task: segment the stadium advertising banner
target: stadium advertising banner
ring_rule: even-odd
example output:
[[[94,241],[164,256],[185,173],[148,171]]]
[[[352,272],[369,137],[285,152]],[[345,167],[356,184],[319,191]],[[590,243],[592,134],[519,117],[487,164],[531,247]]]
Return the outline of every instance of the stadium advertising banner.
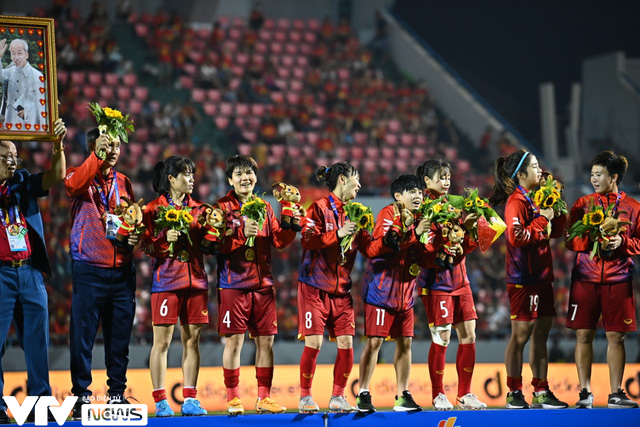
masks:
[[[506,399],[506,372],[503,364],[478,364],[475,369],[471,391],[491,407],[503,407]],[[221,367],[202,367],[198,378],[198,398],[208,411],[224,411],[226,393]],[[293,365],[275,366],[272,397],[291,411],[297,408],[299,397],[299,367]],[[575,364],[549,364],[549,384],[557,398],[568,403],[572,406],[578,398],[579,389]],[[370,389],[376,406],[381,409],[393,407],[396,390],[395,370],[391,364],[381,364],[376,367]],[[125,394],[133,397],[153,408],[152,388],[149,371],[144,369],[128,370],[128,388]],[[417,403],[424,406],[427,410],[431,408],[431,390],[427,364],[413,364],[411,374],[410,389]],[[313,394],[321,408],[326,408],[332,391],[333,365],[317,365],[313,387]],[[594,392],[594,406],[606,406],[610,391],[608,368],[606,364],[594,364],[591,384]],[[240,396],[246,409],[252,412],[257,393],[254,367],[241,368]],[[182,373],[180,368],[167,369],[165,386],[169,402],[175,411],[179,411],[182,398],[181,387]],[[26,372],[7,372],[5,376],[5,395],[14,395],[20,403],[26,396]],[[622,385],[633,400],[640,399],[640,364],[627,364]],[[54,397],[61,401],[70,394],[71,384],[69,371],[51,371],[50,376]],[[93,403],[104,404],[106,393],[106,375],[104,370],[95,370],[93,374],[93,383],[102,386],[93,388]],[[456,364],[447,364],[444,381],[446,393],[450,401],[455,402],[457,387]],[[354,365],[346,392],[348,398],[353,404],[358,390],[358,366]],[[525,395],[529,401],[533,391],[529,369],[525,366],[523,373]]]

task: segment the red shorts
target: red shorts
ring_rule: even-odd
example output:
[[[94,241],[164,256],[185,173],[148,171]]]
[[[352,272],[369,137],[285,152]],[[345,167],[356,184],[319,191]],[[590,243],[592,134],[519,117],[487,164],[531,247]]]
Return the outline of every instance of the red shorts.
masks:
[[[151,300],[152,325],[172,325],[176,324],[179,317],[181,325],[190,324],[209,324],[207,300],[208,302],[208,290],[194,290],[187,289],[171,292],[151,293]]]
[[[573,281],[571,287],[566,326],[573,329],[586,329],[595,330],[600,316],[602,316],[602,325],[606,331],[623,332],[632,332],[636,330],[636,316],[635,301],[632,282],[628,282],[611,285],[604,285],[577,281]]]
[[[268,287],[258,290],[236,289],[218,289],[218,333],[223,336],[237,334],[242,334],[248,329],[251,337],[277,335],[277,317],[274,288]]]
[[[525,285],[507,284],[508,293],[510,304],[511,320],[522,321],[531,321],[543,317],[554,316],[556,313],[554,292],[552,284],[536,285]]]
[[[304,283],[298,282],[298,338],[302,340],[305,336],[316,335],[324,335],[325,326],[331,338],[347,335],[355,336],[355,322],[353,304],[351,295],[341,296],[335,296]]]
[[[379,337],[396,339],[402,337],[414,337],[414,316],[412,308],[401,312],[394,311],[378,307],[365,303],[365,337]]]
[[[427,319],[430,327],[451,324],[455,325],[466,321],[478,319],[471,290],[468,286],[467,291],[457,295],[453,295],[446,293],[436,293],[430,292],[426,295],[420,295],[427,314]]]

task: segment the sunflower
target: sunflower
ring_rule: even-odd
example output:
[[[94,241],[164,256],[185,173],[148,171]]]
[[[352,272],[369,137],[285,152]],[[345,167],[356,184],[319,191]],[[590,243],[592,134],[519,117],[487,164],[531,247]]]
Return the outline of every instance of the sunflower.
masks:
[[[373,228],[374,224],[373,214],[364,214],[360,219],[360,220],[359,224],[361,228],[369,230]]]
[[[474,204],[473,200],[469,199],[467,199],[465,203],[465,208],[471,208]]]
[[[553,195],[558,199],[560,199],[562,196],[560,192],[556,189],[553,189],[551,194]]]
[[[185,222],[189,224],[193,222],[193,216],[189,213],[186,211],[181,211],[181,215]]]
[[[485,201],[478,197],[475,200],[475,205],[480,208],[485,206]]]
[[[542,203],[544,198],[544,193],[542,190],[538,190],[535,194],[534,199],[535,200],[533,200],[536,205],[541,206]]]
[[[104,107],[103,110],[106,116],[109,117],[119,119],[123,118],[123,117],[122,113],[118,110],[116,109],[112,109],[108,107]]]
[[[433,209],[434,214],[435,213],[437,213],[441,212],[442,208],[442,205],[440,204],[435,204],[432,209]]]
[[[176,222],[179,220],[180,212],[174,209],[169,209],[171,210],[166,211],[165,216],[165,220],[171,222]]]
[[[550,208],[554,205],[556,201],[556,197],[552,194],[548,196],[547,196],[543,203],[543,207],[546,208]]]
[[[587,225],[588,225],[589,221],[589,216],[591,215],[587,213],[585,214],[584,215],[582,219],[582,224]]]
[[[604,215],[603,214],[599,209],[591,214],[590,215],[589,221],[590,225],[598,225],[602,223],[604,219]]]

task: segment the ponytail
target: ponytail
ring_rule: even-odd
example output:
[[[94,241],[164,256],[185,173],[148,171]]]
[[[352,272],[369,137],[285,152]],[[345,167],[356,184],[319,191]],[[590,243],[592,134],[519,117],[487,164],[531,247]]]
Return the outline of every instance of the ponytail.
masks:
[[[343,175],[348,178],[357,173],[357,171],[354,166],[347,162],[339,162],[329,167],[322,165],[316,173],[316,177],[318,181],[327,185],[332,192],[337,185],[339,176]]]
[[[489,200],[490,204],[495,205],[499,205],[505,203],[507,199],[516,189],[518,184],[517,173],[522,171],[524,174],[531,161],[531,157],[527,151],[523,150],[518,150],[510,155],[500,157],[496,160],[495,167],[495,178],[494,182],[493,193]]]

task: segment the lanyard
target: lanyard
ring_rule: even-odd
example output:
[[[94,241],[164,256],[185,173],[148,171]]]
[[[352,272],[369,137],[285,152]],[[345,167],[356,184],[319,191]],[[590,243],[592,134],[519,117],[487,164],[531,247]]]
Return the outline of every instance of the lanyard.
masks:
[[[534,215],[534,219],[540,217],[540,213],[539,209],[531,199],[528,195],[528,194],[522,186],[518,185],[517,188],[522,194],[529,203]]]
[[[332,196],[333,195],[329,195],[329,201],[335,217],[338,228],[341,228],[342,226],[340,223],[340,216],[337,209],[335,201]],[[348,215],[347,218],[348,220]]]
[[[104,190],[96,178],[94,178],[94,183],[95,183],[101,198],[102,203],[105,209],[108,213],[110,210],[109,202],[111,199],[114,193],[119,196],[117,180],[117,174],[115,170],[113,172],[113,176],[111,188],[107,196]],[[106,186],[106,181],[105,184]]]
[[[0,207],[0,220],[2,225],[6,227],[11,224],[20,224],[21,222],[20,212],[17,203],[15,203],[11,206],[9,203],[9,200],[14,201],[16,200],[11,197],[11,191],[8,185],[5,192],[5,199],[7,202],[7,211],[6,211]]]
[[[618,191],[614,207],[612,212],[611,213],[612,217],[617,212],[621,198],[622,192]],[[602,200],[599,194],[597,196],[599,202],[603,209],[603,210],[607,211]],[[607,195],[607,202],[608,200],[608,193]]]
[[[175,208],[176,207],[169,193],[168,195],[167,193],[166,198],[169,204],[170,205]],[[186,193],[183,201],[181,205],[181,207],[183,207],[187,206],[188,199],[188,195],[187,197]]]

